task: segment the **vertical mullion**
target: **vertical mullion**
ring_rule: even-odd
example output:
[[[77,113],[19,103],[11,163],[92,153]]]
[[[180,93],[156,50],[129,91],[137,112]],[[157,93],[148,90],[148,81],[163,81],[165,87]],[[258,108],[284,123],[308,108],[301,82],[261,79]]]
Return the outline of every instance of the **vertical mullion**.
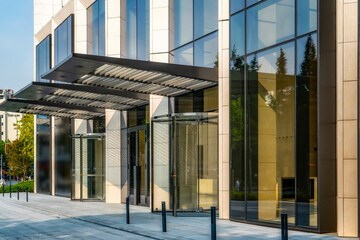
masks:
[[[294,101],[295,120],[294,125],[295,123],[294,137],[295,141],[294,142],[294,157],[295,185],[295,209],[294,207],[295,214],[294,212],[295,218],[295,226],[297,226],[298,219],[297,216],[297,204],[298,206],[297,199],[297,151],[298,153],[297,144],[297,66],[297,16],[297,4],[298,0],[295,0],[295,24],[294,28],[295,34],[295,38],[294,47],[295,45],[294,60],[295,64],[294,73]]]
[[[247,134],[248,133],[247,126],[248,123],[247,118],[247,114],[248,116],[247,109],[247,9],[245,4],[244,17],[244,34],[245,32],[244,41],[245,44],[244,49],[244,54],[245,52],[244,59],[244,87],[243,91],[244,97],[244,126],[244,193],[245,213],[245,220],[247,220],[247,168],[247,144],[248,146],[247,139],[248,141]]]

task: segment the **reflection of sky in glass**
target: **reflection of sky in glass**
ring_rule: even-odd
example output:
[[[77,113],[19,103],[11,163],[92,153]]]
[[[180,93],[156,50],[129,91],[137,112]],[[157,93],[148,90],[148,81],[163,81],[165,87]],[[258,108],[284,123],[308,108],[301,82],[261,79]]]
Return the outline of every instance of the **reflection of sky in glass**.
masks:
[[[186,45],[174,51],[174,63],[176,64],[189,65],[193,65],[193,43]]]
[[[277,70],[276,62],[280,55],[280,47],[284,51],[285,57],[287,61],[286,64],[286,74],[289,75],[294,75],[295,71],[294,69],[295,65],[295,49],[294,42],[291,42],[284,45],[267,50],[256,54],[259,66],[259,71],[257,72],[263,73],[267,73],[276,74]],[[253,60],[255,55],[251,55],[247,57],[247,61],[249,65],[252,60]]]
[[[41,79],[41,75],[50,69],[50,35],[44,39],[41,43],[36,46],[36,81],[44,81],[48,82],[50,80],[45,80]]]
[[[313,31],[317,29],[317,0],[300,0],[302,1],[297,1],[297,34],[300,35]]]
[[[127,0],[126,5],[126,21],[127,29],[126,36],[127,38],[126,43],[127,47],[126,48],[126,52],[127,58],[136,59],[136,40],[137,36],[136,29],[136,10],[137,12],[136,5],[137,0]]]
[[[217,55],[218,51],[218,34],[217,32],[203,38],[199,40],[194,43],[194,65],[199,66],[213,68],[215,65]]]
[[[230,14],[232,14],[239,11],[243,9],[245,5],[245,0],[231,0],[230,3]]]
[[[175,48],[193,40],[193,1],[191,0],[175,0],[174,3],[174,29],[175,41],[174,46]]]
[[[149,0],[138,0],[137,27],[137,55],[137,59],[142,60],[149,60]]]
[[[72,16],[70,16],[57,28],[55,30],[55,59],[55,65],[62,61],[72,53]]]
[[[260,0],[246,0],[246,5],[247,7],[252,5],[256,3],[262,1]]]
[[[194,39],[196,39],[211,32],[216,30],[218,27],[218,5],[217,7],[218,1],[216,0],[195,0],[194,3],[194,18],[195,16],[194,23]]]
[[[314,44],[316,50],[317,52],[317,35],[315,32],[314,34],[307,36],[304,37],[297,40],[297,74],[300,74],[301,72],[301,64],[302,64],[304,60],[304,56],[306,49],[306,44],[308,40],[309,36]]]
[[[241,12],[231,17],[230,26],[231,39],[230,41],[231,51],[231,55],[234,48],[236,51],[236,56],[229,56],[232,57],[237,57],[245,54],[245,17],[244,11]]]
[[[247,52],[249,53],[290,39],[294,37],[295,15],[295,4],[294,0],[269,0],[252,7],[247,10]]]

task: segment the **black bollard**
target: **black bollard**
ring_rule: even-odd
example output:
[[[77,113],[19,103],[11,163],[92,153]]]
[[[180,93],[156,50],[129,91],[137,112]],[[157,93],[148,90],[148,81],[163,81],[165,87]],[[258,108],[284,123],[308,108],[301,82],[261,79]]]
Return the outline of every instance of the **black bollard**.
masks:
[[[288,240],[288,223],[287,214],[281,214],[281,240]]]
[[[129,224],[130,224],[130,220],[129,209],[129,197],[127,197],[126,200],[126,223]]]
[[[10,199],[12,196],[11,183],[10,184],[10,191],[9,189],[10,195]]]
[[[19,200],[19,187],[17,187],[17,200]]]
[[[28,187],[26,187],[26,202],[28,202]]]
[[[3,196],[4,198],[4,193],[5,193],[4,189],[4,185],[3,183],[2,194],[3,192]]]
[[[162,230],[163,232],[167,232],[166,219],[166,207],[165,202],[162,202]]]
[[[211,240],[216,240],[216,209],[215,207],[211,207]]]

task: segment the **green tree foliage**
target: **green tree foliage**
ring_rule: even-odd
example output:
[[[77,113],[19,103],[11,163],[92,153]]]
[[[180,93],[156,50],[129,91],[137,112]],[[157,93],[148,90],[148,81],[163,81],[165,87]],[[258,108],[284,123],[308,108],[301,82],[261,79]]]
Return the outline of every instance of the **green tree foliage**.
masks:
[[[14,125],[18,128],[19,133],[19,138],[8,145],[7,154],[7,162],[9,170],[8,173],[14,176],[21,176],[23,182],[26,177],[33,172],[34,156],[34,119],[33,115],[26,115]]]

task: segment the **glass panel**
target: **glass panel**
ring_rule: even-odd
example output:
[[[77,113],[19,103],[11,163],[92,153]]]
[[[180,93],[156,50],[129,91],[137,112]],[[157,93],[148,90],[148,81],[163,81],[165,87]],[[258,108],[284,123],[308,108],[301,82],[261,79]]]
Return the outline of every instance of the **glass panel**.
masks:
[[[171,162],[170,157],[170,136],[171,122],[153,122],[152,137],[153,150],[152,153],[153,160],[152,164],[153,170],[153,200],[152,204],[155,211],[161,210],[161,202],[165,200],[167,210],[172,209],[172,202],[170,196],[172,193],[170,186],[172,185],[170,181],[170,166]]]
[[[72,138],[72,195],[72,199],[81,199],[81,139],[79,138]]]
[[[98,55],[105,55],[105,0],[97,0],[97,1],[87,9],[87,21],[88,21],[87,25],[88,33],[87,31],[88,37],[88,52],[89,54]]]
[[[67,57],[72,53],[72,39],[73,41],[72,34],[72,15],[66,19],[63,23],[56,28],[54,32],[55,36],[55,57],[54,55],[55,61],[55,66]]]
[[[189,65],[193,65],[193,43],[186,45],[178,49],[173,52],[174,56],[174,63],[176,64]]]
[[[48,35],[43,41],[36,46],[36,81],[41,82],[47,82],[50,80],[43,79],[42,80],[41,75],[50,70],[51,61],[51,57],[50,53],[51,49],[50,47],[51,43],[51,35]]]
[[[137,40],[137,1],[131,0],[127,0],[126,3],[126,23],[127,29],[126,38],[126,46],[127,44],[126,50],[127,58],[134,59],[136,59],[137,55],[136,50],[137,44],[136,46]]]
[[[145,105],[147,106],[143,106],[128,110],[128,127],[131,127],[143,125],[150,123],[150,118],[149,105]]]
[[[129,163],[128,161],[129,167],[129,174],[128,172],[129,178],[129,191],[130,189],[129,195],[130,199],[129,200],[131,204],[136,204],[134,197],[135,189],[135,179],[134,166],[136,166],[137,152],[136,136],[136,132],[132,132],[130,133],[129,134]]]
[[[241,12],[233,16],[231,16],[230,26],[231,36],[230,42],[231,50],[231,58],[234,59],[239,57],[245,54],[245,16],[244,12]]]
[[[294,37],[295,27],[295,5],[294,0],[267,0],[247,10],[247,51],[248,53],[282,42],[290,39]]]
[[[206,89],[203,90],[204,93],[203,94],[204,99],[203,102],[204,103],[203,112],[217,111],[218,109],[218,86]]]
[[[254,55],[248,56],[247,61],[247,123],[248,132],[247,141],[247,182],[247,219],[250,220],[274,222],[280,223],[280,215],[284,213],[288,214],[288,222],[293,225],[295,222],[295,79],[294,75],[295,55],[295,51],[294,42],[292,42]]]
[[[259,2],[263,0],[246,0],[246,6],[248,7],[258,2]]]
[[[217,30],[218,26],[218,1],[216,0],[194,0],[194,39],[195,39],[199,38],[213,31]]]
[[[58,195],[69,197],[71,196],[71,152],[71,141],[70,137],[71,133],[71,123],[70,119],[55,118],[55,194]]]
[[[175,112],[178,113],[184,113],[193,112],[194,101],[193,97],[193,93],[189,93],[178,97],[175,97]]]
[[[142,60],[149,60],[150,53],[149,46],[149,0],[138,0],[137,24],[137,59]]]
[[[99,35],[98,40],[99,38],[98,54],[101,56],[105,56],[105,0],[98,0],[99,2]]]
[[[197,124],[191,124],[191,122],[183,121],[177,121],[176,128],[176,177],[177,183],[176,187],[177,193],[176,195],[177,199],[177,206],[176,206],[178,210],[198,210],[198,133],[199,129]]]
[[[318,180],[317,175],[317,34],[313,34],[297,40],[297,76],[296,80],[297,102],[297,110],[296,114],[297,118],[297,163],[296,167],[297,171],[297,223],[301,226],[306,226],[317,227],[317,184]]]
[[[138,132],[138,165],[140,168],[140,173],[141,171],[140,178],[140,203],[142,204],[146,204],[146,157],[146,144],[145,137],[146,131],[144,130],[142,130]]]
[[[199,122],[199,128],[198,159],[199,171],[198,176],[199,180],[199,210],[208,210],[213,206],[218,207],[218,141],[218,119],[210,119],[208,120],[204,120]]]
[[[121,130],[121,177],[121,202],[124,203],[126,202],[126,199],[128,195],[128,164],[127,166],[128,160],[128,135],[127,128],[125,128]]]
[[[37,192],[40,193],[50,194],[51,185],[50,164],[50,117],[37,117],[36,120],[36,160],[37,164],[36,165],[37,177],[36,181],[37,187]]]
[[[232,14],[239,11],[243,9],[245,5],[245,0],[230,0],[230,14]]]
[[[297,35],[301,35],[315,30],[317,29],[317,0],[300,0],[302,1],[297,1]]]
[[[203,67],[216,68],[218,67],[218,34],[217,32],[212,34],[200,39],[200,40],[195,41],[194,46],[194,65]]]
[[[175,39],[174,46],[175,48],[193,40],[193,0],[174,0],[174,28],[175,32],[174,33]]]
[[[230,193],[231,207],[230,209],[232,218],[245,219],[245,171],[244,167],[245,139],[244,141],[245,133],[245,121],[244,86],[244,58],[239,58],[231,61],[230,76],[230,106],[231,136],[231,153],[230,157],[231,163]],[[253,200],[250,198],[249,194],[248,200]]]

